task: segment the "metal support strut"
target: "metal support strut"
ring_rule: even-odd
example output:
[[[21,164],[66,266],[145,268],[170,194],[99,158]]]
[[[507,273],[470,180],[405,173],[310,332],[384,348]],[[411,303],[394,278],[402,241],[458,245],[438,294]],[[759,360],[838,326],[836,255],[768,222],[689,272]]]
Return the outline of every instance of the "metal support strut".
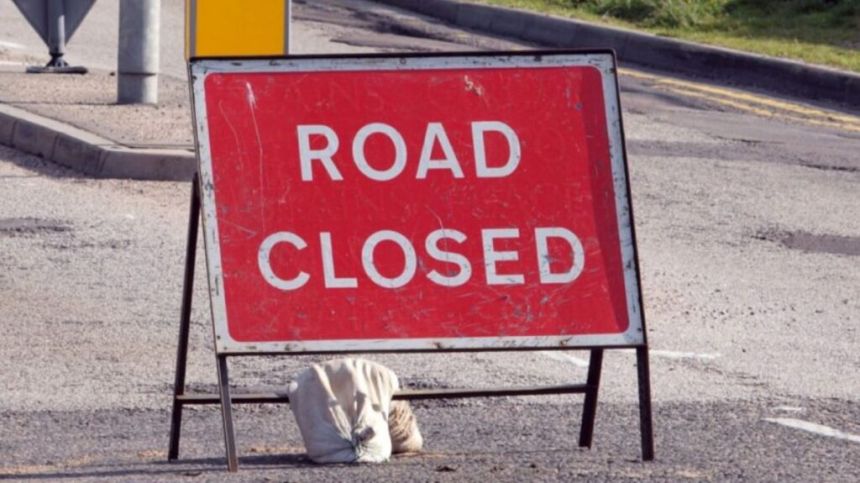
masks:
[[[235,441],[235,434],[233,424],[232,404],[229,387],[228,367],[226,355],[218,355],[217,357],[220,400],[222,412],[223,428],[228,468],[229,472],[238,472],[238,459]]]
[[[652,416],[650,381],[650,371],[648,355],[648,346],[636,347],[637,369],[639,399],[640,421],[640,428],[642,455],[643,461],[652,461],[654,458],[654,446]]]
[[[582,420],[580,431],[579,447],[591,447],[595,417],[596,417],[597,401],[601,373],[602,369],[603,349],[592,349],[591,352],[586,384],[585,398],[583,407]]]
[[[178,343],[177,352],[169,447],[168,460],[172,461],[178,458],[181,428],[183,404],[181,399],[185,392],[185,382],[192,301],[193,295],[194,273],[199,226],[200,207],[199,186],[199,178],[195,173],[192,182],[186,250],[186,257]]]

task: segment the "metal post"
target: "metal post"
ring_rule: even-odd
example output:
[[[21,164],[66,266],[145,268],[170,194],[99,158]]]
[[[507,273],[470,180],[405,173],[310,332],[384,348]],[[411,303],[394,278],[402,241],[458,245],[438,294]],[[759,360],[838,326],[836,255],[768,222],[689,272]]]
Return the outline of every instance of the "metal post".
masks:
[[[48,64],[49,67],[65,67],[67,64],[63,58],[65,51],[66,36],[65,31],[65,15],[64,0],[49,0],[47,4],[48,44],[51,60]]]
[[[120,7],[118,57],[118,83],[117,102],[121,104],[142,103],[155,104],[158,100],[159,38],[160,24],[160,8],[161,0],[121,0]]]
[[[285,17],[284,40],[284,55],[289,55],[292,47],[292,4],[291,0],[285,0]]]

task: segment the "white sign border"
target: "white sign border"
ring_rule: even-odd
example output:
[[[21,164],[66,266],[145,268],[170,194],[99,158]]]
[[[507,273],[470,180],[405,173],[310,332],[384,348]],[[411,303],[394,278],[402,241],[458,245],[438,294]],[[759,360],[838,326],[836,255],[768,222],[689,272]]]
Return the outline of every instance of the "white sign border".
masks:
[[[223,355],[297,353],[468,350],[497,350],[614,347],[632,347],[645,345],[644,325],[630,203],[615,60],[611,52],[523,52],[486,55],[469,54],[382,56],[331,56],[293,57],[273,59],[192,59],[189,68],[196,139],[200,169],[201,203],[211,306],[216,354]],[[577,335],[457,338],[367,339],[270,342],[245,342],[234,340],[228,330],[213,178],[204,86],[206,77],[211,73],[250,73],[427,70],[451,69],[572,67],[589,66],[598,70],[602,77],[618,225],[628,311],[629,328],[623,333]]]

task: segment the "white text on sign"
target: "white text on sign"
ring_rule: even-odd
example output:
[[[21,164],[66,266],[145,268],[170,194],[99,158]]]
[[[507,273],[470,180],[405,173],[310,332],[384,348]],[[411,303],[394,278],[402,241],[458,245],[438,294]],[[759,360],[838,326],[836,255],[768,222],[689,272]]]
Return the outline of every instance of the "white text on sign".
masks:
[[[394,289],[405,286],[417,276],[419,258],[414,242],[396,230],[380,230],[371,234],[363,243],[360,254],[361,267],[367,278],[380,287]],[[360,172],[369,179],[382,182],[392,180],[403,173],[408,163],[409,150],[403,136],[394,127],[384,123],[375,122],[364,125],[353,137],[351,149],[352,161]],[[521,143],[515,131],[506,123],[499,121],[477,121],[471,123],[471,148],[476,178],[498,178],[510,176],[518,168],[521,158]],[[583,272],[585,257],[582,242],[573,231],[563,227],[539,227],[534,229],[534,244],[537,255],[538,281],[542,284],[564,284],[573,282]],[[320,167],[330,180],[343,181],[343,176],[333,160],[339,149],[341,137],[328,125],[297,125],[298,154],[301,179],[305,182],[314,182],[315,166]],[[463,244],[468,235],[455,229],[439,229],[428,233],[424,240],[422,257],[456,266],[456,272],[443,274],[434,269],[424,274],[432,283],[446,287],[460,287],[472,279],[473,263],[463,254],[441,248],[440,244]],[[425,179],[429,170],[448,170],[457,180],[466,176],[443,124],[431,121],[426,127],[415,173],[415,179]],[[526,282],[522,273],[499,273],[498,263],[520,260],[518,251],[496,249],[495,240],[516,240],[521,236],[519,228],[486,228],[480,230],[484,275],[486,285],[520,285]],[[287,244],[299,252],[309,246],[306,240],[294,232],[278,231],[266,237],[258,249],[258,268],[269,285],[283,291],[297,290],[306,285],[312,276],[299,269],[290,274],[276,273],[271,264],[271,255],[276,246]],[[336,256],[330,232],[322,231],[318,236],[324,285],[328,289],[358,288],[358,279],[354,274],[339,276],[336,267]],[[378,135],[385,137],[394,146],[394,159],[386,170],[375,168],[366,160],[365,145],[369,137]],[[404,260],[403,267],[396,276],[385,276],[378,269],[375,256],[380,245],[399,250]],[[491,165],[487,158],[485,136],[489,131],[501,134],[507,143],[508,155],[504,163]],[[570,265],[562,270],[552,271],[550,262],[549,239],[564,241],[570,249]],[[311,137],[323,137],[324,146],[312,147]],[[442,158],[433,159],[433,152],[443,152]]]
[[[416,276],[418,261],[415,247],[407,237],[393,230],[380,230],[369,236],[363,244],[360,258],[364,272],[370,280],[380,287],[393,289],[405,286]],[[561,284],[573,282],[584,269],[584,249],[578,237],[572,231],[559,227],[541,227],[534,230],[540,284]],[[471,262],[462,254],[443,250],[439,245],[442,240],[447,239],[459,244],[465,242],[467,237],[464,233],[451,229],[441,229],[430,232],[425,239],[424,250],[428,258],[458,266],[458,272],[445,274],[432,269],[425,276],[435,284],[447,287],[457,287],[469,282],[473,271]],[[514,239],[521,236],[517,228],[481,229],[484,268],[486,285],[519,285],[525,282],[523,274],[500,274],[497,268],[497,262],[520,260],[517,251],[497,250],[494,241],[500,239]],[[299,289],[309,281],[310,275],[302,270],[291,278],[285,278],[275,273],[271,265],[271,252],[276,245],[286,243],[298,251],[307,248],[307,242],[293,232],[281,231],[268,236],[263,242],[258,253],[258,263],[260,271],[267,282],[275,288],[286,291]],[[358,280],[355,276],[341,277],[337,276],[330,232],[321,232],[319,238],[325,288],[358,288]],[[375,262],[376,249],[382,242],[390,242],[402,252],[404,263],[401,273],[394,277],[385,277],[378,269]],[[552,272],[550,268],[549,238],[557,238],[567,243],[572,251],[572,264],[566,271]]]
[[[387,181],[398,177],[404,170],[407,164],[408,151],[406,142],[398,130],[388,124],[375,122],[364,125],[355,135],[352,142],[352,160],[361,173],[371,179],[378,181]],[[495,178],[508,176],[516,170],[521,158],[521,149],[519,139],[512,128],[501,121],[482,121],[471,123],[471,135],[476,176],[480,178]],[[340,147],[340,139],[335,131],[324,125],[298,125],[297,129],[301,175],[302,181],[312,181],[314,161],[318,162],[331,180],[342,181],[343,177],[332,159]],[[425,179],[429,170],[449,170],[455,178],[464,178],[464,174],[447,133],[441,123],[432,122],[427,124],[415,176],[418,179]],[[382,170],[374,168],[368,163],[365,153],[365,144],[372,135],[384,136],[393,144],[395,154],[393,162],[389,168]],[[485,134],[489,132],[496,132],[503,135],[508,144],[509,154],[507,161],[501,166],[489,166],[485,149]],[[322,136],[326,143],[323,148],[311,149],[311,136]],[[432,153],[437,145],[445,157],[441,159],[432,159]]]

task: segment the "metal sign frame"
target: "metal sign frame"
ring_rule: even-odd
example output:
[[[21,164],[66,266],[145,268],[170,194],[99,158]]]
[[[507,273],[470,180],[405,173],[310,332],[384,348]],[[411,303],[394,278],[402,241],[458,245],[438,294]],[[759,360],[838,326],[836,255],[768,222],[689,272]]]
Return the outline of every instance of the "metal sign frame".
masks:
[[[614,58],[609,52],[597,53],[556,53],[541,56],[517,54],[472,54],[451,56],[301,57],[273,60],[238,60],[202,59],[190,63],[203,196],[202,203],[216,346],[218,354],[273,353],[412,351],[418,350],[459,349],[505,350],[526,348],[634,346],[643,342],[643,326],[633,229],[630,214],[630,201]],[[315,72],[404,72],[461,69],[516,69],[590,66],[600,71],[604,93],[606,129],[608,136],[617,222],[620,239],[621,264],[624,275],[628,328],[622,333],[577,335],[459,338],[389,339],[378,340],[364,339],[260,342],[244,342],[234,339],[228,328],[218,218],[216,207],[217,199],[210,146],[205,88],[207,76],[214,74],[292,73]]]
[[[491,53],[337,56],[312,56],[277,58],[192,59],[190,72],[195,130],[201,174],[194,176],[191,193],[184,282],[180,319],[168,460],[178,459],[183,407],[189,405],[221,405],[228,471],[238,471],[238,461],[233,424],[232,404],[290,403],[286,392],[231,394],[227,358],[234,356],[317,354],[353,352],[447,352],[567,349],[590,350],[590,359],[586,383],[551,386],[474,389],[440,389],[402,390],[395,394],[394,399],[426,399],[579,393],[585,396],[582,414],[579,443],[583,448],[591,446],[604,349],[633,348],[636,358],[642,458],[646,461],[654,459],[654,449],[647,336],[641,302],[641,289],[625,149],[614,52],[610,50],[590,51],[567,50]],[[624,252],[625,283],[630,320],[628,330],[620,335],[553,338],[522,340],[506,338],[492,338],[462,342],[454,340],[418,340],[386,342],[349,341],[340,343],[313,342],[303,344],[299,351],[289,350],[282,344],[269,344],[247,347],[217,340],[227,334],[223,299],[212,287],[220,287],[218,242],[214,206],[215,201],[205,111],[202,100],[202,84],[206,74],[226,69],[256,72],[265,69],[329,68],[351,69],[374,67],[388,69],[398,66],[431,68],[486,65],[487,59],[522,65],[536,62],[549,63],[577,59],[578,65],[587,65],[599,69],[603,75],[604,93],[611,102],[607,102],[607,129],[616,132],[610,143],[613,180],[618,203],[619,230],[625,233],[621,248]],[[185,381],[197,240],[201,215],[203,219],[208,262],[213,328],[216,338],[216,354],[219,394],[187,394]]]

